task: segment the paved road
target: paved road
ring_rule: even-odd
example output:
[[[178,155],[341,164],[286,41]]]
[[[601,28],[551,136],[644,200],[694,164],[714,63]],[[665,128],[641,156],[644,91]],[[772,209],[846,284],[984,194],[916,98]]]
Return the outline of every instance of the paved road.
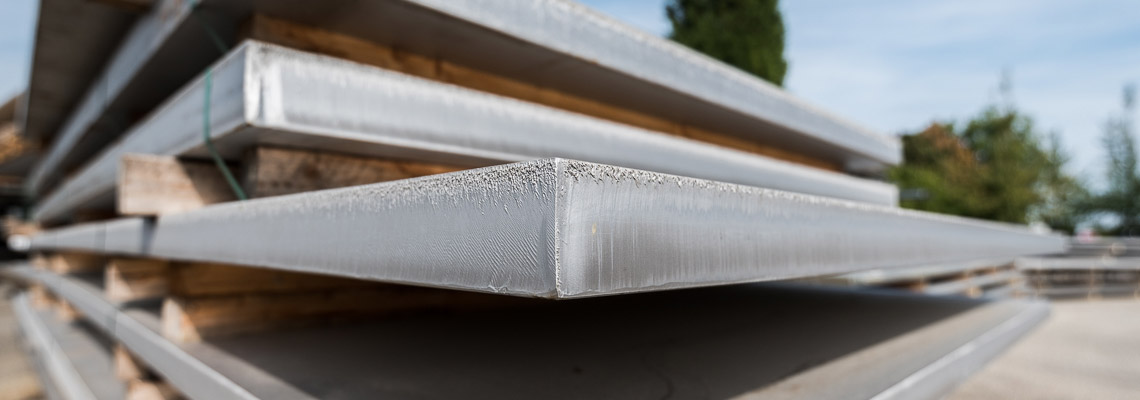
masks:
[[[954,400],[995,399],[1140,399],[1140,300],[1129,299],[1054,301],[1052,316],[1028,336],[961,386],[949,399]]]
[[[38,380],[23,350],[19,336],[17,323],[7,296],[13,292],[10,287],[0,282],[0,400],[34,399],[40,397],[40,390]]]

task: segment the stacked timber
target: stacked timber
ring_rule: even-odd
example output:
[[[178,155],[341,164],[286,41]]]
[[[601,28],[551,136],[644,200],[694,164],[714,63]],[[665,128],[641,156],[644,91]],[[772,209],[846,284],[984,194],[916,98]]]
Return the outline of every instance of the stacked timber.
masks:
[[[899,141],[844,121],[740,71],[562,0],[339,0],[319,2],[43,0],[22,133],[45,149],[23,182],[31,200],[29,262],[0,270],[28,288],[13,302],[49,385],[74,398],[593,398],[688,397],[937,398],[1004,349],[1048,314],[1042,303],[755,283],[966,264],[1061,252],[1065,240],[1019,227],[898,209],[896,187],[876,179],[901,159]],[[1005,261],[966,275],[986,282],[929,282],[930,294],[988,293],[1011,276]]]
[[[904,290],[931,295],[946,295],[995,299],[1018,297],[1025,291],[1026,277],[1015,265],[1018,260],[1010,258],[982,259],[965,262],[943,263],[913,267],[886,269],[874,269],[833,276],[809,278],[804,281],[818,284],[858,287],[868,287]]]
[[[1050,298],[1093,298],[1127,296],[1132,297],[1140,297],[1140,240],[1133,238],[1075,238],[1070,240],[1069,250],[1064,254],[1047,257],[1025,257],[1017,260],[1017,268],[1028,277],[1026,293],[1031,296]]]

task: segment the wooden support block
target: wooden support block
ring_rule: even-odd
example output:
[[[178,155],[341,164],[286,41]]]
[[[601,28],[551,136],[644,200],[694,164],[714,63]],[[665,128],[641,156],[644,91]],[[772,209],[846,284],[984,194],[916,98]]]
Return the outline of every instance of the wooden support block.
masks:
[[[353,156],[332,153],[278,148],[257,147],[248,154],[244,163],[246,167],[244,185],[249,197],[264,197],[367,184],[457,171],[463,168],[411,161],[401,161]]]
[[[113,351],[113,360],[116,377],[123,381],[142,380],[148,377],[147,369],[143,367],[135,357],[131,354],[120,344],[116,344]]]
[[[40,310],[54,309],[55,297],[45,287],[38,283],[34,283],[29,287],[30,299],[33,308]]]
[[[908,290],[915,292],[922,292],[928,285],[926,280],[921,278],[903,285]]]
[[[164,260],[148,259],[136,259],[116,258],[108,262],[105,272],[104,286],[106,298],[115,302],[122,302],[162,297],[167,294],[170,270],[169,262]]]
[[[64,300],[57,298],[55,302],[54,301],[56,315],[59,320],[67,322],[73,321],[79,318],[81,315],[70,303]]]
[[[42,270],[50,270],[50,256],[46,254],[42,253],[34,253],[29,257],[29,261],[32,266],[37,269]]]
[[[244,26],[240,35],[245,38],[268,42],[304,51],[320,53],[361,63],[402,72],[434,80],[438,74],[437,61],[433,58],[425,57],[396,48],[380,45],[351,36],[308,26],[284,20],[256,14]]]
[[[118,217],[118,214],[109,210],[78,210],[71,214],[70,222],[74,224],[98,221],[102,221]],[[56,225],[55,227],[60,225]]]
[[[207,263],[173,263],[169,271],[169,292],[172,296],[193,297],[263,293],[283,293],[348,288],[362,288],[383,286],[383,284],[369,281],[272,269]]]
[[[419,312],[427,310],[454,310],[528,304],[545,300],[396,285],[384,285],[374,288],[345,289],[317,292],[241,295],[192,298],[172,297],[164,301],[161,317],[163,335],[174,342],[195,342],[205,338],[324,322],[373,316]]]
[[[347,35],[261,15],[254,15],[244,28],[244,37],[307,51],[319,53],[481,91],[531,102],[671,135],[679,136],[831,171],[842,171],[843,165],[761,144],[755,141],[721,133],[704,130],[670,120],[670,116],[652,115],[573,95],[456,64],[430,56],[412,53]]]
[[[127,387],[126,399],[150,400],[155,399],[184,399],[180,392],[167,383],[151,369],[136,358],[121,344],[117,344],[114,349],[113,356],[116,377],[125,383]]]
[[[968,297],[972,298],[976,298],[982,296],[982,289],[974,284],[971,284],[962,294]],[[975,277],[986,275],[985,271],[972,270],[963,272],[957,280],[961,280],[968,281]]]
[[[180,160],[175,157],[133,154],[126,154],[120,161],[119,175],[117,179],[117,208],[119,213],[125,215],[159,215],[190,211],[210,204],[236,200],[236,196],[215,164],[206,162]]]
[[[0,118],[0,138],[0,163],[6,163],[27,154],[39,151],[40,147],[37,140],[31,140],[21,133],[19,125],[13,121],[11,116]],[[9,175],[4,178],[4,182],[0,182],[1,185],[9,186],[14,184],[18,185],[22,180],[22,176],[13,176]],[[15,109],[12,107],[15,102],[10,100],[6,103],[0,103],[0,116]]]
[[[3,225],[6,236],[17,235],[30,236],[36,234],[42,230],[41,226],[35,222],[22,220],[11,216],[4,217]]]
[[[455,171],[462,168],[410,161],[398,161],[310,151],[258,147],[250,151],[245,160],[243,189],[250,198],[263,197],[373,183]],[[212,204],[237,200],[235,194],[215,164],[207,162],[182,160],[167,156],[128,154],[121,161],[117,186],[117,209],[120,214],[145,216],[170,214],[193,210]]]
[[[66,274],[90,272],[99,271],[103,269],[106,264],[106,257],[101,255],[86,253],[58,253],[51,256],[49,260],[50,269],[57,274]]]
[[[183,399],[184,397],[172,386],[164,381],[144,380],[137,379],[128,381],[125,400],[164,400]]]

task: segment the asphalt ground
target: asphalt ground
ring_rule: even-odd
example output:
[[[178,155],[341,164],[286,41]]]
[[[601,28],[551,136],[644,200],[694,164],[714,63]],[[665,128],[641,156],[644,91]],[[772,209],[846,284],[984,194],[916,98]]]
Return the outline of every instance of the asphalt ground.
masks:
[[[1130,298],[1054,300],[1050,318],[1002,355],[970,378],[947,398],[953,400],[984,399],[1140,399],[1140,299]]]

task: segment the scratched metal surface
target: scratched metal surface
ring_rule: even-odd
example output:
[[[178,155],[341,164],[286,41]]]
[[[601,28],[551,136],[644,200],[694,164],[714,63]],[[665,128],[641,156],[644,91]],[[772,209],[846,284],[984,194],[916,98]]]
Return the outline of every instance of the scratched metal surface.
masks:
[[[895,204],[897,189],[889,184],[821,170],[536,105],[331,58],[248,41],[214,66],[211,132],[217,147],[228,157],[237,157],[252,145],[265,144],[430,161],[469,166],[481,166],[548,157],[564,157],[702,178],[888,205]],[[82,206],[111,202],[120,157],[127,153],[205,156],[201,143],[202,83],[200,77],[133,129],[123,140],[113,145],[38,205],[33,215],[38,220],[56,220]]]
[[[832,274],[879,268],[884,269],[1024,255],[1061,252],[1065,245],[1063,237],[1034,234],[1022,227],[788,193],[574,161],[561,161],[563,199],[558,216],[560,243],[560,293],[567,296],[632,292],[682,286],[695,286]]]
[[[986,222],[562,159],[545,159],[377,184],[216,205],[187,213],[160,217],[152,225],[135,218],[54,230],[32,237],[33,250],[94,242],[75,233],[81,229],[103,238],[95,251],[238,264],[314,272],[401,283],[528,296],[567,298],[782,279],[860,271],[1055,253],[1065,246],[1061,236],[1036,234],[1018,226]]]

